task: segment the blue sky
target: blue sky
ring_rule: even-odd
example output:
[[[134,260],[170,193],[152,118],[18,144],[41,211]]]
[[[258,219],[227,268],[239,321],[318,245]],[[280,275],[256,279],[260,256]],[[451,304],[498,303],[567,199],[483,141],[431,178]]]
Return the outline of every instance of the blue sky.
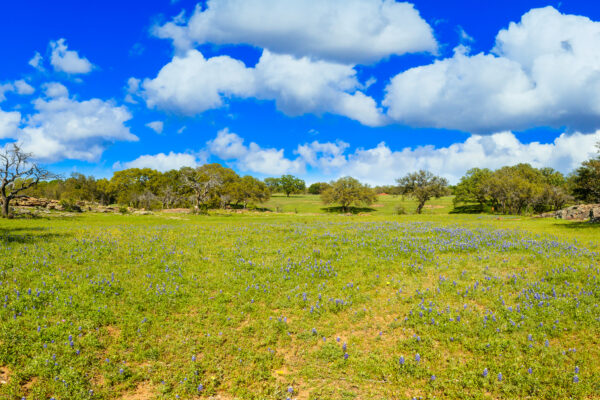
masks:
[[[351,175],[371,184],[385,184],[413,170],[428,169],[455,182],[468,169],[528,162],[536,166],[550,166],[567,173],[593,154],[600,126],[600,25],[600,7],[589,1],[416,1],[409,3],[386,0],[278,0],[148,1],[144,3],[116,1],[91,2],[69,1],[37,1],[4,2],[0,8],[0,48],[4,54],[0,72],[0,144],[18,142],[52,170],[67,175],[75,171],[109,178],[115,170],[131,167],[151,167],[163,170],[218,161],[241,173],[262,177],[292,173],[312,182]]]

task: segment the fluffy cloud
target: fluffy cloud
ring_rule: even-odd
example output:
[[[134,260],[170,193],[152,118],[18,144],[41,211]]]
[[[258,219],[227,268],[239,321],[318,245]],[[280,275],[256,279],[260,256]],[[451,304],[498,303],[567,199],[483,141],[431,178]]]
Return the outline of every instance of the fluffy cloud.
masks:
[[[155,79],[146,79],[142,84],[148,107],[154,107],[187,115],[194,115],[209,109],[217,108],[223,106],[223,97],[237,96],[246,97],[252,93],[254,84],[252,69],[247,69],[242,62],[226,56],[222,56],[205,59],[201,53],[195,50],[190,50],[184,57],[177,56],[169,63],[162,68]]]
[[[253,142],[246,146],[243,139],[236,134],[225,129],[218,132],[217,137],[206,144],[209,152],[223,160],[228,161],[232,161],[241,171],[254,173],[278,175],[288,173],[298,173],[304,171],[304,165],[302,161],[298,160],[290,160],[285,157],[283,149],[263,148]]]
[[[467,55],[464,47],[459,47],[452,58],[437,61],[430,65],[413,68],[398,75],[391,80],[383,104],[388,107],[388,114],[394,121],[410,125],[454,129],[485,134],[505,130],[518,130],[541,126],[561,127],[588,132],[600,129],[600,28],[600,24],[585,17],[562,14],[552,7],[531,10],[524,15],[519,23],[511,23],[508,28],[498,33],[492,54]]]
[[[0,102],[6,100],[5,94],[9,92],[14,92],[20,95],[29,95],[35,92],[35,89],[24,80],[18,80],[11,83],[0,84]]]
[[[15,111],[7,112],[0,109],[0,139],[13,138],[18,134],[18,130],[21,119],[21,114]]]
[[[151,129],[155,131],[156,133],[160,134],[163,132],[164,124],[162,121],[152,121],[154,122],[147,123],[146,126]]]
[[[313,168],[317,168],[324,172],[329,172],[334,169],[343,167],[347,162],[345,151],[350,145],[342,141],[338,141],[334,143],[330,142],[321,143],[317,141],[312,141],[314,142],[301,145],[299,145],[295,153],[299,155],[300,159],[305,163]]]
[[[21,95],[29,95],[34,93],[35,89],[24,80],[18,80],[14,82],[14,86],[17,93]]]
[[[208,0],[205,11],[199,5],[186,25],[181,25],[181,15],[173,21],[155,29],[155,34],[159,37],[172,39],[175,46],[181,50],[187,50],[196,44],[208,43],[223,44],[248,44],[271,50],[277,53],[304,56],[347,63],[371,63],[388,56],[416,52],[437,52],[437,44],[430,27],[421,17],[412,4],[390,0],[307,0],[303,1],[287,0]]]
[[[358,90],[362,87],[356,76],[356,71],[350,66],[322,61],[313,61],[306,57],[298,58],[287,55],[277,55],[265,50],[255,67],[249,69],[240,61],[227,56],[220,56],[207,59],[197,50],[190,50],[183,56],[175,56],[171,62],[163,67],[155,79],[145,79],[142,84],[144,96],[149,107],[154,107],[187,115],[194,115],[210,109],[222,107],[226,98],[256,98],[264,100],[274,100],[278,109],[291,117],[308,113],[320,114],[328,112],[348,117],[370,126],[378,126],[383,124],[385,120],[373,99]]]
[[[535,167],[552,167],[565,173],[570,172],[594,153],[594,143],[600,140],[600,133],[588,134],[577,133],[570,135],[562,134],[551,143],[543,144],[537,142],[522,143],[510,132],[481,136],[475,135],[460,143],[456,143],[444,148],[436,148],[432,146],[422,146],[412,149],[408,148],[395,152],[383,143],[371,149],[359,149],[347,157],[347,163],[340,173],[353,176],[375,184],[393,183],[395,179],[418,169],[426,169],[447,178],[455,184],[468,169],[475,167],[495,169],[505,165],[514,165],[520,163],[529,163]]]
[[[168,171],[174,169],[179,169],[186,166],[191,167],[195,167],[204,163],[205,159],[197,155],[186,153],[179,153],[169,152],[168,154],[160,153],[153,155],[143,155],[132,161],[123,163],[115,163],[112,168],[117,169],[140,168],[150,168],[162,171]]]
[[[64,72],[70,74],[85,74],[90,72],[93,66],[86,58],[80,57],[77,51],[69,50],[68,49],[65,38],[62,38],[57,41],[50,41],[51,53],[51,57],[50,61],[56,72],[57,71]],[[38,68],[41,61],[41,56],[36,58],[39,53],[30,61],[30,65]]]
[[[68,96],[69,93],[67,88],[62,84],[58,82],[51,82],[43,85],[45,92],[46,96],[53,98],[60,97],[64,97]]]
[[[43,65],[43,58],[39,52],[35,52],[34,56],[29,60],[28,64],[34,68],[38,70],[43,71],[44,70]]]
[[[295,151],[296,159],[286,158],[282,149],[263,149],[257,144],[244,145],[244,139],[226,129],[219,132],[216,138],[206,144],[209,153],[230,162],[241,170],[270,175],[289,173],[299,174],[307,179],[327,179],[350,175],[372,184],[393,184],[396,178],[419,169],[426,169],[447,178],[455,184],[468,169],[475,167],[496,169],[502,166],[529,163],[536,167],[552,167],[565,173],[572,171],[583,161],[591,157],[595,151],[594,144],[600,140],[600,132],[589,134],[575,133],[570,135],[562,134],[551,143],[542,144],[538,142],[522,143],[512,132],[505,132],[488,135],[473,135],[463,142],[440,148],[425,146],[393,150],[383,142],[372,148],[359,148],[352,152],[346,152],[350,145],[342,141],[334,142],[315,142],[299,145]]]
[[[116,141],[136,141],[137,139],[124,124],[132,117],[127,109],[99,99],[93,99],[82,102],[64,96],[52,98],[48,100],[38,99],[33,102],[36,112],[25,119],[25,125],[14,137],[22,146],[25,151],[32,152],[36,158],[47,161],[57,161],[63,159],[76,159],[88,161],[97,161],[108,143]]]

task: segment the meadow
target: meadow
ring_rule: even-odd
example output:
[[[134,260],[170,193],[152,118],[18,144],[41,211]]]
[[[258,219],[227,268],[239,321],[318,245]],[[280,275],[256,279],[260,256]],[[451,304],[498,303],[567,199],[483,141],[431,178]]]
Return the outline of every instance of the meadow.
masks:
[[[381,196],[377,205],[348,216],[324,210],[316,196],[273,197],[265,208],[280,212],[216,213],[208,216],[171,214],[141,215],[84,214],[0,221],[0,398],[11,399],[426,399],[525,399],[599,398],[600,388],[600,297],[599,276],[600,228],[589,224],[523,217],[451,214],[451,198],[438,199],[421,215],[397,215],[394,208],[401,203],[410,214],[415,204],[392,196]]]

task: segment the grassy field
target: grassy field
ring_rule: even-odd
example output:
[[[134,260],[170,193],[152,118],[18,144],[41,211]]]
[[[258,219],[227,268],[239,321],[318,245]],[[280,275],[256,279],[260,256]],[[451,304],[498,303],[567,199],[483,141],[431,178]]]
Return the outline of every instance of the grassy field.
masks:
[[[370,210],[354,215],[327,214],[315,196],[291,198],[274,197],[266,207],[282,213],[219,214],[208,216],[158,214],[150,216],[85,214],[41,219],[0,220],[0,398],[5,399],[288,399],[528,398],[535,399],[600,398],[600,300],[599,275],[600,227],[546,219],[450,214],[451,198],[440,199],[422,215],[395,215],[395,207],[403,200],[386,195]]]
[[[316,214],[334,214],[339,213],[339,207],[323,205],[319,196],[313,195],[294,195],[289,198],[281,194],[276,194],[262,206],[271,211],[285,213]],[[379,195],[376,203],[367,207],[355,207],[351,212],[355,214],[372,215],[390,215],[397,214],[396,207],[401,206],[408,213],[414,213],[417,206],[416,201],[401,196],[383,195]],[[447,214],[453,209],[451,196],[438,199],[435,199],[428,203],[424,210],[424,214]]]

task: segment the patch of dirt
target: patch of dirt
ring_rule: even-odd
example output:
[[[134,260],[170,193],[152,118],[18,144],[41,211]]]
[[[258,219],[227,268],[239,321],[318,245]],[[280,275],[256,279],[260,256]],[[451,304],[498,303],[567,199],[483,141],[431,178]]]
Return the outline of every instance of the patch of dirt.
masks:
[[[6,367],[0,367],[0,384],[7,384],[10,377],[10,370]]]
[[[175,208],[173,209],[164,209],[160,212],[165,213],[179,213],[188,214],[190,213],[190,209],[184,208]]]
[[[375,205],[371,205],[371,207],[376,208],[380,208],[386,206],[383,204],[373,204]]]
[[[424,205],[423,208],[426,209],[441,209],[445,208],[445,206],[437,205]]]
[[[151,399],[155,393],[155,389],[153,385],[149,382],[143,382],[139,384],[134,392],[127,393],[121,397],[121,400],[142,400]]]
[[[121,332],[122,331],[118,328],[113,326],[106,326],[106,329],[109,335],[113,338],[117,338],[120,336]]]
[[[39,379],[36,377],[34,377],[28,381],[24,386],[23,384],[23,388],[28,394]]]

